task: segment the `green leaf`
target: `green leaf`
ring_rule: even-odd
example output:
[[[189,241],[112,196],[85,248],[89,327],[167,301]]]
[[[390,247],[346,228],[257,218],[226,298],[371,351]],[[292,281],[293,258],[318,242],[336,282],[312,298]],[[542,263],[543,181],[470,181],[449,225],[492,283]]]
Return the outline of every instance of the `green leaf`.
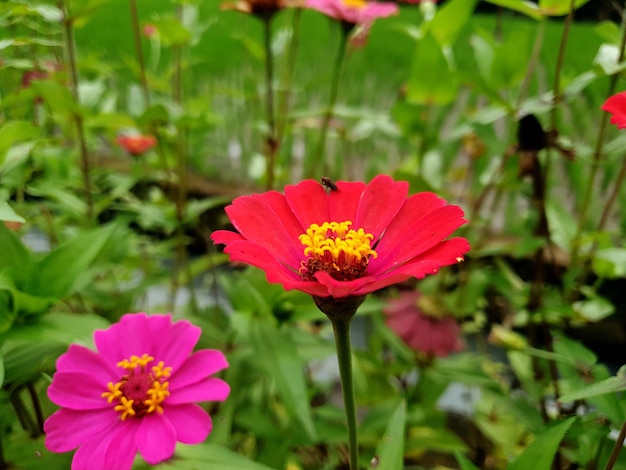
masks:
[[[571,0],[539,0],[539,7],[542,13],[543,14],[549,16],[563,16],[568,14],[570,9],[571,4]],[[575,10],[587,3],[590,0],[575,0],[573,6],[574,10]]]
[[[0,245],[2,248],[2,254],[0,257],[0,272],[5,271],[10,278],[13,279],[15,286],[19,287],[25,283],[28,278],[32,261],[30,253],[25,247],[19,237],[14,233],[8,229],[5,225],[0,223]]]
[[[250,341],[255,351],[258,362],[274,379],[278,390],[286,406],[303,427],[306,433],[312,441],[316,441],[316,432],[311,413],[303,370],[303,362],[295,353],[297,347],[288,331],[279,330],[269,322],[261,319],[253,319],[250,330]]]
[[[470,18],[476,6],[477,0],[452,0],[445,3],[439,10],[429,25],[430,27],[429,31],[441,46],[449,46],[455,44],[459,34]]]
[[[460,467],[460,470],[481,470],[473,464],[465,455],[458,451],[453,453],[458,462]]]
[[[565,403],[587,398],[626,390],[626,377],[619,373],[624,369],[623,365],[617,376],[610,377],[606,379],[575,391],[568,393],[562,395],[559,399],[560,402]]]
[[[550,470],[556,453],[560,444],[569,428],[575,421],[577,417],[572,417],[553,426],[536,437],[534,441],[508,466],[508,470],[526,470],[530,469],[537,470]]]
[[[523,0],[487,0],[488,3],[510,9],[524,14],[536,20],[540,20],[543,19],[543,15],[536,4],[529,1]]]
[[[5,200],[4,202],[0,202],[0,221],[16,222],[25,223],[26,221],[25,219],[17,214]]]
[[[457,84],[442,48],[432,34],[426,34],[417,44],[412,61],[407,91],[407,102],[415,104],[446,104],[452,101],[456,96]]]
[[[24,290],[29,293],[44,297],[52,297],[61,298],[70,293],[75,282],[94,261],[115,229],[115,225],[111,225],[79,237],[72,241],[56,249],[39,262],[39,272],[37,277],[31,277]]]
[[[228,470],[272,470],[264,465],[253,461],[223,446],[211,443],[203,443],[193,446],[178,444],[176,448],[174,458],[154,467],[146,463],[142,459],[142,463],[133,467],[139,470],[153,468],[189,470],[195,469]]]
[[[27,121],[12,121],[0,127],[0,167],[4,162],[8,150],[14,145],[20,142],[36,139],[40,136],[40,128]]]
[[[403,467],[404,444],[404,433],[406,421],[406,404],[404,399],[398,406],[392,416],[385,430],[383,437],[377,447],[375,455],[371,462],[377,462],[376,468],[388,469],[399,469]]]

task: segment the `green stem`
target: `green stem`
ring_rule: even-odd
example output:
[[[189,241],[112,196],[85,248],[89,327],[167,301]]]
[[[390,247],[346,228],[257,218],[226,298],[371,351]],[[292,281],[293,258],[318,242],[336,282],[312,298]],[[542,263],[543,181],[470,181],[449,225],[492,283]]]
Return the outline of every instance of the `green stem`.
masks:
[[[276,134],[276,125],[274,113],[273,81],[274,75],[273,56],[271,46],[271,21],[273,14],[263,18],[264,32],[265,64],[266,91],[265,95],[266,101],[266,116],[268,128],[265,144],[266,166],[266,189],[271,190],[274,184],[275,166],[275,158],[278,148],[278,144]]]
[[[140,77],[146,107],[150,107],[150,101],[149,90],[146,76],[145,65],[139,29],[139,23],[136,0],[131,0],[130,3],[134,43],[139,67]]]
[[[626,422],[624,422],[614,446],[612,450],[604,470],[611,470],[616,462],[620,452],[623,446],[626,435]]]
[[[615,202],[621,188],[624,180],[626,176],[626,158],[622,164],[620,171],[615,184],[611,193],[604,208],[596,230],[601,231],[604,227],[608,219],[608,217]],[[593,251],[595,251],[595,243],[594,247],[590,256],[591,258],[593,255]]]
[[[44,430],[43,428],[44,424],[44,418],[40,401],[37,392],[33,383],[26,384],[26,387],[29,395],[33,406],[37,423],[37,428],[38,434],[43,434]]]
[[[282,81],[281,92],[279,96],[277,122],[277,139],[279,147],[284,135],[285,128],[287,121],[287,115],[289,107],[289,102],[291,86],[293,79],[298,48],[299,48],[300,30],[300,21],[303,9],[299,8],[294,8],[292,32],[290,46],[287,53],[285,73]]]
[[[84,189],[87,207],[87,217],[91,221],[93,217],[93,203],[90,178],[90,164],[86,141],[83,118],[80,110],[77,110],[74,117],[78,138]],[[63,22],[65,33],[65,39],[68,56],[68,61],[71,74],[71,90],[76,106],[80,108],[80,102],[78,92],[78,73],[73,31],[73,20],[70,18],[68,8],[64,0],[61,0],[59,5],[63,13]]]
[[[352,365],[350,335],[350,326],[351,318],[331,318],[334,332],[340,376],[348,429],[349,459],[351,470],[358,470],[358,454],[357,431],[355,401],[352,374]]]
[[[574,268],[578,264],[581,239],[584,226],[590,206],[593,189],[595,185],[596,176],[599,169],[605,132],[607,128],[608,117],[608,113],[602,112],[597,138],[594,150],[591,168],[587,186],[582,200],[578,218],[576,232],[573,238],[571,250],[571,260],[570,265]],[[621,63],[624,58],[626,46],[626,13],[622,17],[620,53],[617,63]],[[617,73],[610,77],[608,96],[613,95],[619,78],[621,74]]]
[[[326,142],[329,125],[334,113],[334,109],[337,98],[341,71],[347,46],[347,42],[349,30],[342,26],[340,42],[335,61],[331,83],[331,88],[328,106],[323,116],[317,148],[311,165],[310,174],[313,175],[319,170],[319,165],[325,161],[325,152]]]

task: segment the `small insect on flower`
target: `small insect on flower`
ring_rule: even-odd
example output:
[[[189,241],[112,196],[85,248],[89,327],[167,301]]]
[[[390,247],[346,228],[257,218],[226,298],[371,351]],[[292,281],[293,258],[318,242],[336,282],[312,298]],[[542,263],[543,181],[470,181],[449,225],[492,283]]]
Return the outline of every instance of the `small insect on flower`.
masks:
[[[337,191],[338,189],[337,185],[329,178],[325,176],[324,176],[322,177],[321,178],[321,183],[324,188],[327,188],[332,191]]]

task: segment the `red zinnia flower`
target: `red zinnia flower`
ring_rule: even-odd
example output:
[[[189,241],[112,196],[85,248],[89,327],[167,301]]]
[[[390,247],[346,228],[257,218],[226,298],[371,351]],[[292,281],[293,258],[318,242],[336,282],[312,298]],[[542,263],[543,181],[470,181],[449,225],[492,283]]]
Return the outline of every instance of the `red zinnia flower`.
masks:
[[[383,310],[386,316],[385,321],[388,327],[392,330],[413,350],[431,357],[444,357],[453,352],[461,350],[463,345],[460,338],[460,327],[453,316],[434,312],[428,312],[428,298],[415,291],[404,291],[396,298],[390,299],[387,305]]]
[[[58,359],[56,372],[48,391],[49,400],[62,407],[45,421],[46,447],[53,452],[66,452],[78,447],[72,462],[72,470],[126,470],[131,468],[138,451],[148,463],[154,464],[170,458],[174,453],[176,441],[191,444],[204,442],[212,428],[211,417],[196,402],[225,400],[231,390],[223,380],[209,376],[229,366],[222,352],[215,350],[202,350],[191,353],[200,336],[201,329],[184,320],[172,323],[170,315],[148,315],[140,313],[126,315],[108,329],[96,331],[94,336],[97,352],[76,344],[70,345],[69,350]]]
[[[605,111],[609,112],[612,116],[609,123],[616,125],[618,129],[626,128],[626,91],[613,95],[607,99],[601,108]]]
[[[134,156],[142,155],[156,145],[156,138],[150,135],[134,134],[122,134],[117,137],[117,143],[129,153]]]
[[[330,187],[325,187],[313,180],[306,180],[296,185],[285,186],[284,195],[276,191],[236,198],[226,211],[237,232],[223,230],[212,233],[214,243],[226,245],[225,251],[232,261],[240,261],[263,269],[269,281],[282,284],[287,289],[297,289],[320,299],[330,300],[361,296],[412,277],[421,278],[438,272],[440,267],[460,262],[470,247],[465,238],[445,239],[465,222],[461,207],[450,205],[433,193],[425,192],[408,197],[408,183],[394,180],[386,175],[378,175],[370,183],[341,181]]]
[[[394,3],[359,0],[306,0],[306,7],[312,9],[317,10],[330,17],[345,23],[354,24],[371,24],[375,19],[395,15],[398,13],[398,7]]]

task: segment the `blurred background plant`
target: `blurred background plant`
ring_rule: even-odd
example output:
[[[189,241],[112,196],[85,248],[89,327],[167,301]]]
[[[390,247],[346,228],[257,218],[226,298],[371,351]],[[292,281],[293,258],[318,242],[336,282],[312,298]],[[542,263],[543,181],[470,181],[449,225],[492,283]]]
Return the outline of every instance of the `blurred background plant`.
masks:
[[[69,468],[70,456],[52,454],[43,447],[42,421],[55,410],[45,394],[57,358],[71,341],[90,345],[92,333],[130,311],[172,312],[204,329],[199,346],[224,350],[231,365],[223,376],[233,389],[229,399],[210,411],[216,422],[207,444],[180,448],[168,467],[223,465],[215,468],[346,469],[345,424],[338,391],[331,329],[307,296],[272,285],[256,270],[230,266],[209,240],[210,232],[227,224],[223,209],[234,197],[311,178],[366,180],[381,172],[410,182],[412,192],[433,191],[465,209],[469,224],[462,230],[473,246],[464,264],[416,284],[402,285],[367,300],[356,319],[354,363],[363,468],[556,469],[626,468],[626,457],[619,453],[624,437],[624,382],[619,367],[625,362],[626,209],[623,176],[626,135],[611,126],[601,104],[623,88],[624,30],[621,7],[586,1],[456,0],[399,5],[399,15],[354,29],[341,52],[343,28],[318,12],[283,2],[270,16],[221,10],[219,2],[144,0],[6,0],[0,4],[0,221],[0,338],[0,468]],[[447,337],[435,345],[418,340],[427,326],[444,324]],[[383,311],[398,311],[397,300],[408,296],[404,332]]]

